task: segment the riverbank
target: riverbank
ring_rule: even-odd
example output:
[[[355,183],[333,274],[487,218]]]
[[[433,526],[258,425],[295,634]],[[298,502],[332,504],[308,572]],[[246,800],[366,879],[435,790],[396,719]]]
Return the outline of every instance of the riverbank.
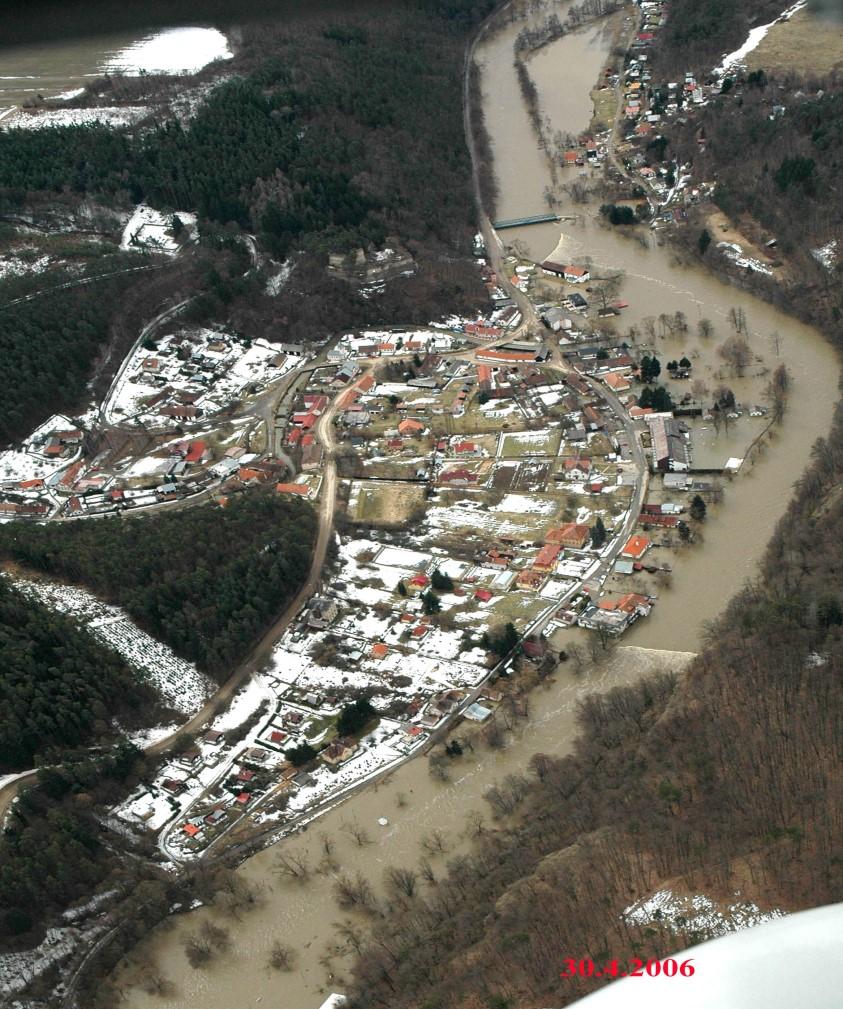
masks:
[[[92,38],[73,38],[45,45],[15,46],[2,51],[3,75],[0,79],[0,121],[7,125],[25,125],[35,109],[47,102],[58,112],[74,113],[73,102],[83,96],[90,84],[108,74],[143,75],[174,75],[195,73],[214,61],[231,59],[233,54],[225,35],[215,28],[192,25],[107,34]]]
[[[587,694],[629,684],[653,672],[680,672],[694,656],[689,653],[663,652],[621,646],[596,668],[577,672],[572,660],[529,696],[529,719],[516,722],[504,749],[478,749],[452,761],[448,782],[432,777],[426,760],[412,760],[388,778],[324,815],[304,832],[243,862],[238,872],[262,893],[261,904],[234,924],[219,909],[207,908],[169,920],[127,958],[113,979],[130,1009],[186,1009],[200,1003],[208,1009],[227,1009],[236,1004],[247,1005],[283,989],[285,1005],[299,1009],[315,1009],[330,990],[342,990],[343,973],[354,954],[353,943],[335,923],[346,919],[354,930],[365,930],[367,913],[344,914],[335,901],[337,879],[360,872],[382,897],[384,874],[389,866],[413,867],[426,857],[439,877],[446,863],[468,848],[479,817],[491,829],[491,813],[483,792],[510,773],[523,773],[535,751],[558,757],[569,752],[576,737],[576,707]],[[186,961],[183,944],[208,921],[231,930],[232,947],[207,969],[193,970]],[[265,964],[275,941],[290,945],[297,955],[294,971],[275,975]],[[304,859],[311,869],[307,879],[300,882],[277,872],[280,853],[288,860]],[[174,986],[163,998],[139,988],[151,968]],[[325,838],[329,839],[331,864],[318,868],[325,858]],[[369,839],[359,844],[353,833],[360,831]],[[443,851],[433,834],[441,832]]]

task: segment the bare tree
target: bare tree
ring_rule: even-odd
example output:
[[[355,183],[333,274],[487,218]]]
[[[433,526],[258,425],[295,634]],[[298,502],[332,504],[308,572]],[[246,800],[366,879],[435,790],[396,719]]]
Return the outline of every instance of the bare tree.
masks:
[[[287,972],[292,971],[295,965],[296,958],[296,954],[292,947],[277,940],[275,940],[270,948],[267,964],[271,969]]]
[[[436,877],[431,862],[426,858],[422,858],[419,863],[420,876],[430,885],[434,885],[436,882]]]
[[[711,321],[706,318],[701,318],[698,323],[697,328],[699,336],[703,338],[708,338],[714,333],[714,327]]]
[[[443,832],[437,828],[424,836],[421,841],[422,848],[429,854],[445,854],[448,850],[448,846]]]
[[[374,893],[368,881],[358,872],[354,878],[343,875],[336,880],[334,887],[334,895],[340,906],[344,908],[371,908],[374,903]]]
[[[356,823],[347,821],[341,825],[341,829],[350,835],[354,840],[359,848],[371,843],[371,839],[366,830]]]
[[[275,862],[275,873],[285,878],[295,880],[302,883],[306,882],[310,876],[310,867],[306,855],[299,855],[291,853],[280,853]]]
[[[415,895],[418,879],[418,875],[414,870],[401,867],[388,867],[386,874],[386,881],[391,890],[397,894],[407,898],[411,898]]]

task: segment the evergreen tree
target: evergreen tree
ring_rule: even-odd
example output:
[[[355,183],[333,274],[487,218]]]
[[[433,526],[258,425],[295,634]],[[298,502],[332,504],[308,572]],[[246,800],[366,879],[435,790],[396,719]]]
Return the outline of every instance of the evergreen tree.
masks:
[[[590,531],[591,544],[593,548],[598,549],[603,546],[607,538],[607,532],[602,519],[599,515]]]
[[[441,603],[439,597],[433,592],[429,590],[426,593],[422,594],[421,599],[425,615],[435,615],[441,611]]]
[[[707,507],[703,498],[698,493],[692,499],[689,511],[690,516],[696,521],[700,522],[704,521],[706,517]]]

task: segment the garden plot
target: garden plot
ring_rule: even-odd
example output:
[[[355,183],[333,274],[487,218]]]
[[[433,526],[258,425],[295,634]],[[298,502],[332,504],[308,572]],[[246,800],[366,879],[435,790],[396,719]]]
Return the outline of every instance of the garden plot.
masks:
[[[121,655],[131,668],[158,691],[170,707],[185,714],[193,714],[215,690],[213,682],[192,665],[179,658],[167,647],[143,631],[118,607],[103,603],[87,590],[46,582],[34,582],[15,580],[16,587],[58,611],[75,617],[96,637]]]
[[[402,524],[407,522],[415,511],[424,505],[424,487],[418,484],[353,481],[349,499],[349,517],[354,521],[372,523]]]
[[[491,507],[491,511],[520,515],[533,515],[552,516],[559,510],[559,502],[553,499],[541,498],[530,495],[514,493],[510,493],[503,498],[500,503]]]
[[[474,500],[464,500],[442,505],[434,503],[429,507],[426,519],[428,536],[439,533],[462,533],[470,536],[497,539],[501,537],[511,537],[523,539],[532,539],[549,524],[549,520],[541,514],[520,514],[490,511],[486,502]]]
[[[522,458],[532,456],[557,456],[561,441],[561,432],[557,429],[546,429],[539,431],[517,432],[508,432],[502,436],[498,451],[498,458]]]
[[[513,488],[517,482],[520,463],[511,461],[497,462],[493,469],[490,481],[490,485],[493,489],[507,491]]]
[[[404,548],[386,546],[381,549],[376,558],[378,564],[383,565],[421,570],[426,570],[432,559],[431,554]]]
[[[518,491],[537,492],[544,491],[550,471],[550,464],[546,462],[540,462],[533,460],[522,464],[519,470],[517,479],[514,486]]]

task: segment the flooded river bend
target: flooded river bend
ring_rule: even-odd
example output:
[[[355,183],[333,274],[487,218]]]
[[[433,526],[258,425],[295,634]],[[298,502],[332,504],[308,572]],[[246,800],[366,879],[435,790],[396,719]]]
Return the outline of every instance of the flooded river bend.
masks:
[[[812,441],[828,431],[837,394],[839,360],[820,334],[701,271],[677,266],[668,248],[648,239],[646,248],[599,225],[594,204],[576,204],[563,211],[577,219],[506,233],[539,261],[558,247],[563,258],[590,257],[595,265],[625,272],[622,297],[630,303],[622,324],[639,326],[645,317],[680,311],[686,314],[691,329],[684,337],[659,343],[663,357],[695,354],[695,366],[714,377],[717,366],[713,350],[695,335],[697,319],[708,318],[715,324],[714,346],[728,335],[727,314],[732,306],[745,309],[753,347],[771,368],[783,360],[793,374],[795,393],[785,421],[764,459],[727,484],[725,500],[706,522],[705,542],[676,556],[672,586],[662,592],[653,616],[637,625],[624,643],[618,651],[604,671],[581,679],[566,665],[551,684],[530,696],[530,717],[504,750],[469,754],[455,768],[449,784],[432,780],[424,760],[411,761],[386,780],[326,814],[303,834],[283,842],[284,852],[305,853],[313,865],[320,861],[321,834],[332,838],[335,858],[348,873],[358,869],[377,886],[389,865],[417,865],[423,836],[440,829],[448,840],[448,854],[431,858],[437,872],[467,842],[466,818],[477,810],[489,817],[481,796],[489,784],[510,772],[521,771],[535,751],[559,754],[571,749],[575,702],[584,692],[629,682],[653,668],[681,669],[698,646],[700,630],[752,573],[791,495],[792,485],[806,466]],[[207,970],[193,970],[187,963],[182,945],[206,917],[220,917],[208,908],[167,922],[131,955],[115,977],[129,1009],[237,1009],[261,1002],[290,1009],[316,1009],[329,991],[341,991],[346,960],[329,952],[340,943],[334,923],[347,919],[333,901],[333,876],[314,874],[305,885],[279,881],[275,869],[278,845],[248,860],[239,871],[265,891],[263,905],[238,921],[227,921],[234,947]],[[546,211],[543,193],[552,184],[546,155],[539,149],[520,97],[513,67],[513,44],[521,25],[515,22],[479,45],[487,128],[492,136],[499,187],[498,217],[517,217]],[[592,111],[588,94],[608,56],[611,38],[603,26],[591,26],[551,44],[529,63],[553,129],[576,133],[586,128]],[[138,985],[142,964],[153,963],[174,986],[170,995],[148,995]],[[265,963],[274,939],[291,945],[298,954],[292,973],[275,973]],[[362,826],[373,842],[359,848],[346,828],[349,823]],[[741,439],[724,434],[723,452],[733,454]],[[771,333],[779,332],[778,355],[771,344]]]

